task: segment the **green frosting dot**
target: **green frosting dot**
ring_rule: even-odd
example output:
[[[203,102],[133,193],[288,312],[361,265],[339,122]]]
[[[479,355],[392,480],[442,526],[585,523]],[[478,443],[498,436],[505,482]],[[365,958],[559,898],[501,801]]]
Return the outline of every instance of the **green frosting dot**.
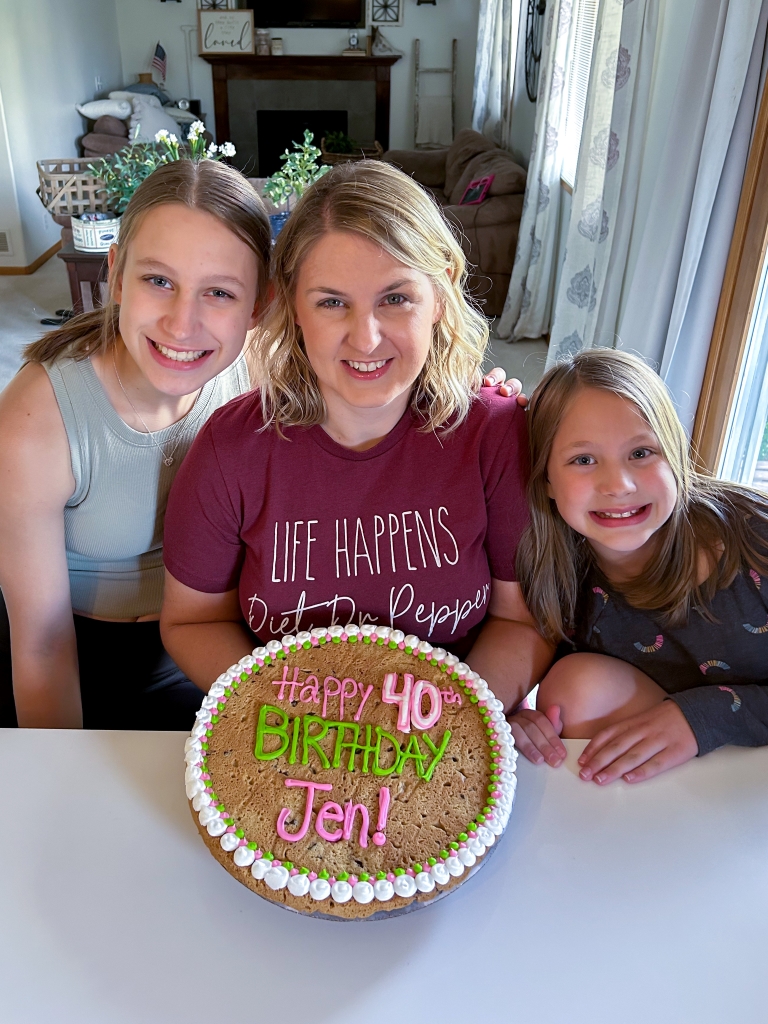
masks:
[[[378,871],[376,875],[376,879],[378,880],[382,880],[386,878],[386,873],[383,871]]]
[[[341,642],[341,638],[336,636],[335,635],[332,639],[333,644],[338,644]]]
[[[481,814],[477,815],[477,820],[479,823],[483,823],[486,819],[485,820],[485,815],[481,813]]]
[[[353,644],[357,642],[357,636],[355,635],[350,635],[348,638],[348,643]],[[336,876],[339,877],[341,876]]]
[[[222,812],[225,810],[225,806],[223,803],[219,803],[221,804],[216,805],[216,810],[220,811],[218,812]]]
[[[423,661],[427,659],[425,653],[421,652],[418,655],[418,659]]]
[[[364,636],[363,639],[363,643],[366,644],[370,644],[371,640],[369,636]]]
[[[244,837],[244,830],[240,829],[237,829],[235,833],[235,834],[239,839],[243,839]]]
[[[359,876],[358,877],[360,881],[368,881],[370,877],[369,873],[364,872],[360,872]]]
[[[234,690],[238,689],[239,685],[239,683],[236,679],[232,684],[232,689]],[[258,672],[258,667],[254,665],[254,670]]]
[[[224,692],[224,696],[229,697],[233,694],[232,693],[231,687],[227,687]]]
[[[493,783],[492,783],[487,786],[489,792],[493,793],[494,792],[496,787]]]
[[[488,803],[491,807],[495,806],[497,802],[495,798],[488,799]]]
[[[252,842],[247,843],[247,849],[256,851],[255,850],[258,848],[256,843]]]
[[[445,673],[447,670],[447,666],[443,663],[441,663],[440,666],[440,670]]]
[[[337,880],[342,881],[347,881],[349,877],[349,873],[342,871],[337,874]]]
[[[288,861],[282,861],[282,866],[286,868],[288,871],[292,870],[294,866],[292,862]]]
[[[271,665],[272,663],[272,659],[271,655],[267,655],[264,659],[265,666],[266,665]]]
[[[324,636],[320,636],[319,641],[320,645],[324,645],[327,641],[327,638]]]
[[[405,648],[405,652],[408,654],[412,654],[413,653],[413,649],[409,646],[406,646]]]
[[[234,824],[234,819],[232,818],[225,818],[224,820],[227,825],[229,826],[233,826]]]
[[[299,870],[299,874],[304,875],[308,874],[309,873],[309,869],[305,867],[300,867]]]
[[[453,680],[458,680],[459,677],[458,674],[459,673],[453,672],[450,677]]]
[[[394,873],[395,876],[400,876],[405,874],[405,870],[401,868],[395,868]]]
[[[458,838],[460,842],[466,842],[468,838],[468,837],[467,833],[463,832],[459,834]]]
[[[434,866],[437,862],[435,858],[433,857],[429,857],[427,862],[429,866]]]
[[[478,703],[478,697],[474,694],[470,697],[470,701],[475,704]]]
[[[286,657],[285,653],[282,649],[277,652],[277,658],[279,659],[283,659]]]
[[[398,646],[397,645],[394,641],[390,640],[388,644],[388,648],[394,649]]]
[[[303,649],[310,649],[312,645],[310,641],[305,641],[302,646],[303,646]]]
[[[419,863],[415,863],[413,866],[413,869],[415,873],[419,873],[423,872],[423,865]]]
[[[490,778],[492,782],[498,782],[499,780],[499,776],[495,774],[491,774]]]
[[[213,724],[217,724],[219,720],[218,717],[219,716],[213,716],[211,717],[211,721]]]
[[[450,848],[453,850],[459,850],[459,843],[454,841],[449,844]]]
[[[330,877],[328,871],[324,869],[318,873],[318,878],[326,880]]]
[[[201,748],[205,750],[207,750],[209,745],[208,744],[207,742],[202,742],[201,744]]]
[[[264,854],[264,859],[270,860],[270,861],[275,859],[274,854],[270,851]]]
[[[440,856],[442,859],[446,859],[450,856],[449,852],[445,850],[441,850],[440,852]]]
[[[377,645],[382,646],[383,646],[385,642],[383,638],[379,637],[378,637],[376,641]]]
[[[295,653],[297,649],[295,644],[291,644],[289,650],[293,653]]]

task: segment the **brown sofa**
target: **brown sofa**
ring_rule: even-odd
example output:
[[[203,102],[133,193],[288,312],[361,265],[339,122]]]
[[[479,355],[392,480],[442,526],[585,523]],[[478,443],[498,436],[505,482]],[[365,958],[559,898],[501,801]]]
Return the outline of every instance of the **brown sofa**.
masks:
[[[399,167],[429,189],[440,203],[445,214],[459,228],[463,249],[471,266],[470,289],[488,317],[501,315],[506,296],[516,248],[526,182],[526,173],[507,152],[498,148],[484,136],[470,129],[460,130],[450,148],[437,150],[388,150],[382,159]],[[479,205],[460,206],[459,202],[470,181],[491,174],[495,176],[485,200]]]

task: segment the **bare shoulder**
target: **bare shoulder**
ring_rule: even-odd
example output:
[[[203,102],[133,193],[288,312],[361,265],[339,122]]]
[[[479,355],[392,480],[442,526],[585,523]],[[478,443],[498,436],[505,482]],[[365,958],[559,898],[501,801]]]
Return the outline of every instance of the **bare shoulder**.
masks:
[[[47,493],[57,504],[63,495],[62,505],[74,489],[68,440],[54,392],[44,367],[38,364],[26,364],[0,394],[0,435],[4,439],[0,449],[0,473],[10,492],[28,498]]]

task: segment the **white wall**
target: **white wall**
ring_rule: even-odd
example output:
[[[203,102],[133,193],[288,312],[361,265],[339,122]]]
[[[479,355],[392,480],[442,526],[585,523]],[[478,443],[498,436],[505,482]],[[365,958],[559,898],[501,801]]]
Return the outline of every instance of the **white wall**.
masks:
[[[83,134],[85,124],[73,105],[92,99],[99,92],[119,87],[123,79],[114,0],[0,0],[0,95],[5,118],[5,131],[0,120],[0,227],[11,227],[14,256],[0,258],[1,266],[27,266],[56,242],[61,232],[42,207],[35,193],[38,183],[36,160],[77,155],[76,139]],[[10,155],[10,167],[3,161],[3,149]],[[13,183],[6,177],[12,172]]]
[[[447,66],[450,62],[452,38],[458,38],[457,113],[457,130],[470,125],[479,0],[439,0],[438,4],[417,6],[415,0],[405,0],[404,26],[386,30],[390,42],[406,55],[392,67],[390,147],[395,148],[413,147],[413,39],[421,38],[422,66]],[[161,3],[156,0],[115,0],[123,65],[127,83],[135,81],[137,73],[148,70],[156,42],[160,41],[166,51],[168,60],[167,88],[172,98],[189,95],[182,25],[196,25],[196,0]],[[285,54],[339,54],[348,43],[348,31],[338,29],[275,29],[271,33],[283,37]],[[213,101],[210,66],[196,55],[190,64],[193,97],[202,99],[202,110],[208,114],[208,126],[213,130]],[[446,76],[445,91],[450,89]]]

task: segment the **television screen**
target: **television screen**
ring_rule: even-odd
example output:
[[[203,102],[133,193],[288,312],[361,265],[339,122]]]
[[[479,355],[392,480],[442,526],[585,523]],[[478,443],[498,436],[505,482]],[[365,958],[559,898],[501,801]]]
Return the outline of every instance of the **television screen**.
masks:
[[[256,27],[320,27],[365,28],[366,0],[247,0],[247,7],[254,10],[254,22]]]

